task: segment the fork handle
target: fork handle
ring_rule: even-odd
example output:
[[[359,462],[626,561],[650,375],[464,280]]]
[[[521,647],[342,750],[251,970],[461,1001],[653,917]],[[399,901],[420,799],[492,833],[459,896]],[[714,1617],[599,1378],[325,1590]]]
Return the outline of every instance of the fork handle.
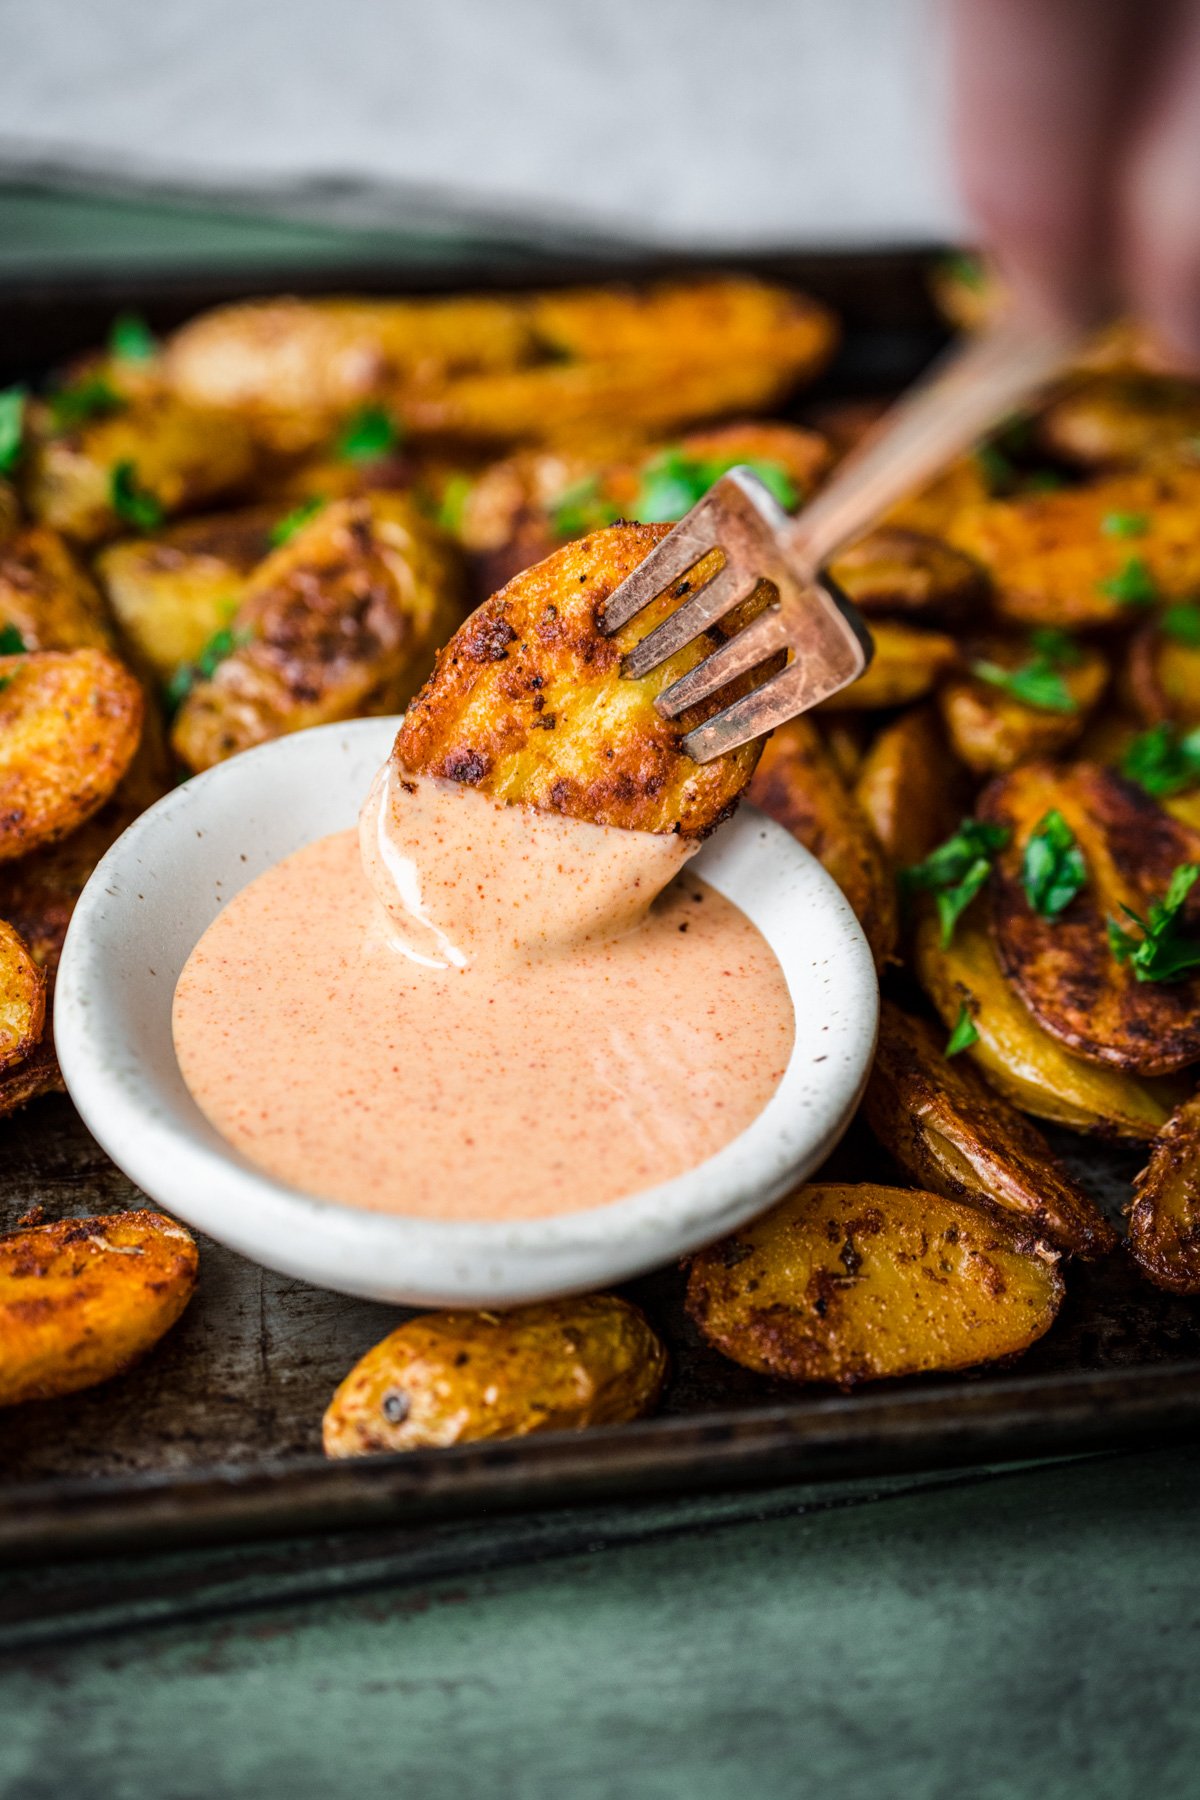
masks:
[[[953,347],[889,411],[838,467],[829,483],[786,529],[788,552],[812,574],[895,503],[922,486],[1061,371],[1078,345],[1077,332],[1010,314],[962,347]]]

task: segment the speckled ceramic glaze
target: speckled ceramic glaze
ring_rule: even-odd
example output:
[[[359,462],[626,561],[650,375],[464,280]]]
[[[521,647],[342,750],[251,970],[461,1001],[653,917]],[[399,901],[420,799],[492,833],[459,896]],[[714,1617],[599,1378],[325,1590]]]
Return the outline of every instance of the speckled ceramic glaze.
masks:
[[[686,1253],[750,1218],[820,1165],[844,1130],[866,1081],[877,1024],[877,984],[868,947],[848,905],[821,865],[786,832],[750,808],[743,808],[689,865],[749,915],[779,958],[796,1009],[796,1043],[781,1085],[755,1123],[709,1160],[682,1177],[593,1210],[530,1221],[495,1223],[442,1222],[355,1210],[319,1200],[274,1182],[239,1157],[202,1117],[183,1082],[171,1043],[172,996],[186,957],[222,906],[252,878],[313,839],[352,826],[372,777],[390,750],[398,721],[374,719],[304,731],[238,757],[177,788],[139,819],[105,856],[80,898],[67,938],[57,984],[54,1031],[70,1095],[95,1137],[127,1175],[167,1210],[269,1267],[339,1291],[395,1303],[501,1305],[609,1284]],[[453,1176],[453,1144],[447,1144],[447,1174]]]

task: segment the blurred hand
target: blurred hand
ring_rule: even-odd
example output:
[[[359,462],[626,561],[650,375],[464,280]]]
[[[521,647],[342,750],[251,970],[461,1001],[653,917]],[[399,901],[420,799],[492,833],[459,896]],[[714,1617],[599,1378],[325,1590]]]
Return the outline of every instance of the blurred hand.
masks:
[[[1025,304],[1055,315],[1083,319],[1118,310],[1134,312],[1147,324],[1164,351],[1184,364],[1200,368],[1200,0],[950,0],[953,121],[961,183],[984,242]]]

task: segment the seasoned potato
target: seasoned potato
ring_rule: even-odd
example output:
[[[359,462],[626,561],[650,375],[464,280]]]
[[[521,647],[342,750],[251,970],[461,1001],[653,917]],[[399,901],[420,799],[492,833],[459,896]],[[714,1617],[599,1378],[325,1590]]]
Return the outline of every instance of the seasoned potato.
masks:
[[[7,1069],[27,1056],[40,1041],[45,1018],[45,976],[33,959],[26,944],[11,924],[0,920],[0,1070]]]
[[[918,925],[914,951],[916,973],[949,1032],[966,1010],[979,1036],[964,1053],[981,1068],[992,1086],[1027,1114],[1097,1136],[1148,1141],[1165,1122],[1178,1096],[1170,1084],[1145,1080],[1074,1056],[1036,1023],[1003,975],[987,928],[969,915],[959,920],[950,947],[942,946],[940,924],[931,912]]]
[[[863,675],[822,707],[831,710],[878,710],[901,706],[923,698],[960,659],[955,640],[943,634],[914,628],[896,621],[884,619],[872,621],[873,659]]]
[[[0,626],[9,626],[19,634],[27,650],[113,649],[114,639],[99,591],[62,538],[48,527],[33,526],[18,532],[0,551]]]
[[[65,1088],[54,1047],[50,1018],[47,1016],[40,1040],[22,1060],[0,1071],[0,1118],[10,1115],[33,1100],[52,1092],[64,1092]],[[3,1351],[0,1347],[0,1364],[3,1360]]]
[[[1200,389],[1189,383],[1126,372],[1113,372],[1082,383],[1052,399],[1034,422],[1038,441],[1051,455],[1087,468],[1134,468],[1152,461],[1187,452],[1200,436]]]
[[[916,1183],[948,1197],[993,1204],[1016,1216],[1057,1249],[1089,1259],[1109,1253],[1118,1240],[1109,1222],[1058,1161],[1041,1133],[983,1080],[962,1057],[946,1058],[942,1038],[926,1021],[907,1015],[886,1000],[882,1006],[877,1054],[862,1106],[868,1125],[881,1144]]]
[[[793,1381],[835,1383],[847,1390],[864,1381],[934,1371],[948,1372],[1019,1354],[1049,1329],[1065,1292],[1056,1253],[1011,1219],[938,1194],[867,1184],[855,1186],[817,1185],[802,1188],[771,1211],[693,1259],[687,1293],[687,1310],[706,1338],[731,1359],[753,1370]]]
[[[181,664],[194,661],[217,630],[228,625],[241,602],[249,574],[271,553],[271,531],[284,513],[280,506],[263,506],[183,521],[154,538],[123,540],[108,547],[97,556],[96,569],[127,641],[136,652],[140,663],[159,680],[166,681]]]
[[[379,493],[327,505],[253,571],[229,627],[233,648],[209,678],[196,681],[177,714],[171,741],[183,761],[196,772],[260,742],[317,724],[400,710],[428,671],[436,646],[445,640],[462,614],[462,574],[454,551],[403,495]]]
[[[886,524],[945,542],[950,526],[965,509],[988,502],[990,494],[980,461],[975,454],[967,454],[950,464],[931,482],[891,508],[885,519]]]
[[[34,408],[34,438],[26,460],[25,489],[27,503],[36,518],[84,544],[115,536],[126,527],[114,505],[114,484],[126,464],[130,482],[166,515],[176,514],[216,499],[247,483],[254,469],[254,450],[249,434],[238,418],[198,410],[180,403],[169,394],[156,392],[114,413],[87,421],[65,432],[55,432],[48,410]]]
[[[1128,698],[1136,710],[1147,723],[1156,724],[1165,720],[1186,729],[1200,725],[1200,645],[1180,641],[1151,624],[1136,634],[1130,646],[1124,673],[1124,685]]]
[[[0,477],[0,545],[4,544],[18,529],[20,522],[20,506],[17,494],[10,482]]]
[[[719,704],[669,722],[653,706],[658,693],[701,659],[711,645],[695,642],[642,680],[621,677],[621,658],[669,612],[688,583],[678,584],[611,639],[599,629],[608,596],[664,535],[669,527],[625,525],[601,530],[563,548],[521,575],[474,612],[439,655],[434,673],[413,701],[396,739],[395,758],[408,771],[467,783],[497,798],[621,828],[707,836],[735,806],[759,757],[756,743],[699,766],[679,748],[684,732]]]
[[[901,869],[917,865],[954,832],[965,811],[967,798],[963,773],[948,747],[938,716],[931,705],[912,708],[879,734],[864,757],[855,779],[854,796],[893,865]]]
[[[749,789],[748,799],[785,827],[818,858],[838,884],[860,922],[879,967],[892,958],[897,938],[896,892],[892,872],[866,818],[846,788],[812,718],[802,715],[779,728],[766,744]]]
[[[112,1215],[69,1219],[18,1230],[0,1240],[0,1405],[50,1398],[87,1388],[123,1372],[146,1353],[180,1317],[194,1289],[198,1264],[196,1244],[184,1227],[153,1211],[132,1211]]]
[[[655,1406],[666,1374],[666,1352],[640,1311],[616,1296],[594,1295],[522,1306],[503,1313],[452,1311],[424,1314],[402,1325],[365,1355],[336,1391],[324,1419],[324,1448],[329,1457],[350,1457],[380,1451],[399,1451],[624,1422],[644,1416]]]
[[[1074,710],[1057,710],[1031,705],[971,672],[950,678],[939,691],[938,702],[949,739],[959,759],[978,775],[1007,773],[1021,763],[1062,752],[1079,738],[1088,716],[1100,701],[1108,681],[1108,666],[1102,654],[1093,647],[1078,646],[1071,659],[1055,671]],[[1028,667],[1035,652],[1020,640],[993,638],[973,646],[972,657],[1003,671]]]
[[[1159,1286],[1180,1294],[1200,1294],[1200,1096],[1193,1096],[1174,1113],[1153,1144],[1149,1163],[1137,1179],[1129,1220],[1128,1245],[1141,1270]]]
[[[1001,968],[1038,1024],[1081,1057],[1145,1075],[1166,1075],[1200,1058],[1200,978],[1169,982],[1137,980],[1132,967],[1118,965],[1108,943],[1107,920],[1123,920],[1125,907],[1146,918],[1151,900],[1165,896],[1173,871],[1181,864],[1200,861],[1200,835],[1164,813],[1143,792],[1110,771],[1084,763],[1065,769],[1033,762],[990,785],[980,801],[979,817],[1009,830],[1009,843],[997,855],[992,878],[992,928]],[[1087,882],[1065,910],[1049,918],[1032,908],[1022,883],[1022,864],[1029,839],[1049,811],[1058,811],[1072,832],[1086,862]],[[1200,920],[1200,903],[1185,912],[1193,934]]]
[[[967,555],[936,538],[891,524],[875,529],[839,555],[830,563],[830,574],[845,594],[870,618],[892,614],[921,619],[954,620],[980,604],[987,593],[982,571]]]
[[[90,818],[111,795],[135,756],[142,727],[144,701],[141,686],[115,658],[101,649],[0,656],[0,863],[63,837]]]

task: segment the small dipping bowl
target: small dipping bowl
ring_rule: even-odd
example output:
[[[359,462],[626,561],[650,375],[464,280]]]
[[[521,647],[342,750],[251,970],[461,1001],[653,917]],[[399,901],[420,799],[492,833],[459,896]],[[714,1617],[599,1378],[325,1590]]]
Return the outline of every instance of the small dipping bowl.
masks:
[[[129,1178],[166,1210],[265,1266],[346,1294],[412,1305],[502,1306],[611,1284],[683,1255],[746,1222],[817,1168],[840,1138],[860,1097],[874,1048],[878,1007],[876,973],[861,929],[833,879],[791,835],[750,807],[742,807],[688,866],[747,914],[770,944],[784,972],[795,1011],[795,1044],[784,1078],[761,1115],[718,1153],[680,1177],[593,1209],[522,1221],[453,1223],[360,1210],[307,1195],[268,1177],[227,1144],[201,1113],[184,1083],[172,1045],[172,1003],[178,977],[191,951],[222,907],[256,876],[320,836],[353,827],[373,777],[390,752],[399,720],[380,718],[310,729],[242,754],[179,786],[142,815],[107,852],[80,897],[67,936],[57,982],[54,1021],[59,1059],[70,1095],[94,1137]],[[446,1176],[453,1181],[455,1145],[446,1141]]]

